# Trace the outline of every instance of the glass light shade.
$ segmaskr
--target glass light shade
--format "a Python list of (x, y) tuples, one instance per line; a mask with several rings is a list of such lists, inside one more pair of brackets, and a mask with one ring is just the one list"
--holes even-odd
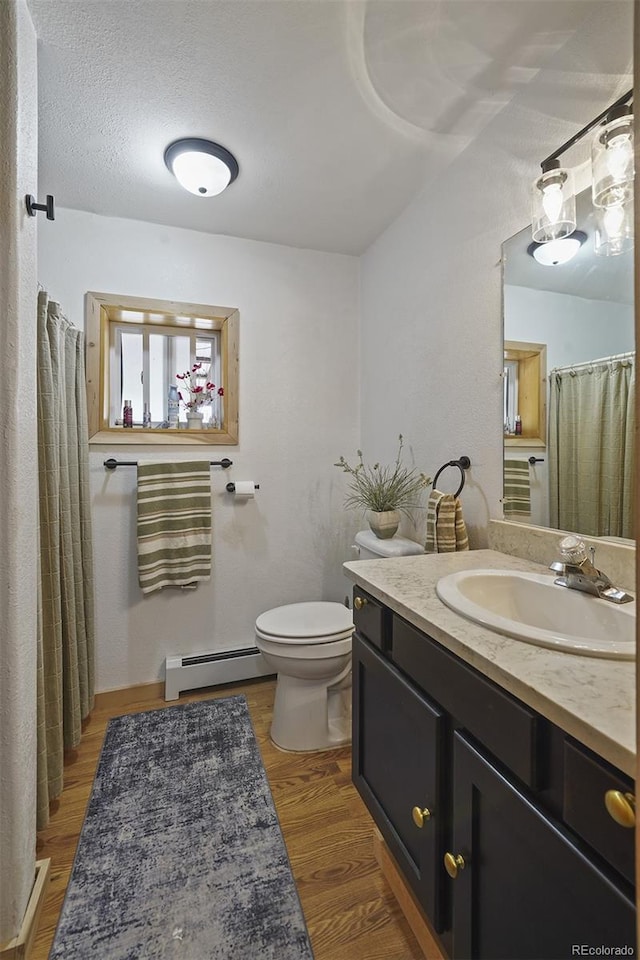
[(594, 243), (595, 253), (599, 256), (616, 256), (632, 250), (634, 245), (634, 208), (632, 199), (626, 203), (595, 208), (596, 224)]
[(632, 114), (626, 114), (611, 121), (599, 130), (592, 144), (592, 194), (594, 206), (603, 207), (625, 204), (633, 197), (634, 165), (633, 119)]
[(574, 183), (572, 170), (557, 168), (542, 173), (532, 184), (532, 232), (533, 240), (538, 243), (545, 243), (569, 236), (576, 228), (576, 213)]
[(232, 174), (227, 165), (218, 158), (207, 154), (195, 152), (185, 152), (178, 155), (173, 161), (172, 170), (178, 181), (185, 189), (194, 194), (202, 197), (219, 195), (228, 185)]

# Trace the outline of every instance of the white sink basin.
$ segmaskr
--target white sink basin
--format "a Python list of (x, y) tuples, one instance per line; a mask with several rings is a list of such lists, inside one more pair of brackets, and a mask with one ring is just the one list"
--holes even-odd
[(472, 570), (460, 572), (441, 578), (436, 585), (437, 596), (450, 608), (467, 618), (500, 633), (534, 644), (583, 655), (616, 659), (635, 659), (635, 602), (619, 605), (555, 584), (553, 575), (526, 573), (503, 570)]

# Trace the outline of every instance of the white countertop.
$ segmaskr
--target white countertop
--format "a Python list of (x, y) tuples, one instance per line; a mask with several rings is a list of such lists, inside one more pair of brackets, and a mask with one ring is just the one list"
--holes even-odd
[(489, 549), (468, 552), (348, 562), (344, 564), (345, 574), (374, 597), (492, 680), (635, 779), (636, 760), (635, 703), (636, 697), (635, 662), (590, 657), (547, 649), (501, 635), (465, 619), (444, 605), (436, 595), (435, 586), (439, 578), (457, 571), (476, 568), (547, 572), (546, 567)]

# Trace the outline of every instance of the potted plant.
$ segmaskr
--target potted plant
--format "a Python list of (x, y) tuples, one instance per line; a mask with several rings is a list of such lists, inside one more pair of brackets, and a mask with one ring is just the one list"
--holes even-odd
[(351, 466), (342, 455), (335, 465), (350, 475), (349, 492), (345, 500), (345, 506), (360, 508), (368, 512), (369, 524), (375, 535), (381, 539), (388, 539), (394, 536), (399, 526), (401, 512), (408, 515), (410, 508), (421, 506), (421, 494), (431, 481), (431, 478), (413, 468), (409, 469), (400, 462), (403, 445), (403, 437), (400, 433), (398, 451), (394, 465), (381, 466), (378, 462), (371, 466), (364, 464), (362, 451), (357, 451), (359, 460), (355, 467)]
[[(203, 407), (212, 403), (216, 395), (220, 397), (224, 397), (224, 390), (220, 386), (216, 392), (215, 384), (208, 381), (200, 371), (203, 365), (202, 363), (195, 363), (190, 371), (180, 374), (176, 374), (176, 379), (181, 380), (181, 389), (178, 393), (178, 398), (186, 407), (188, 429), (201, 429), (203, 424)], [(205, 379), (205, 386), (197, 381)], [(183, 389), (188, 396), (183, 396)]]

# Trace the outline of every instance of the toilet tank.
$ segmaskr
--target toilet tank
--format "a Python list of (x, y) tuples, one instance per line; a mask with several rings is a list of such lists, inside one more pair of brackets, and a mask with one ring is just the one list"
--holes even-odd
[(370, 530), (364, 530), (356, 533), (354, 549), (359, 559), (378, 559), (423, 554), (425, 551), (423, 546), (416, 542), (400, 536), (395, 536), (389, 539), (380, 539)]

